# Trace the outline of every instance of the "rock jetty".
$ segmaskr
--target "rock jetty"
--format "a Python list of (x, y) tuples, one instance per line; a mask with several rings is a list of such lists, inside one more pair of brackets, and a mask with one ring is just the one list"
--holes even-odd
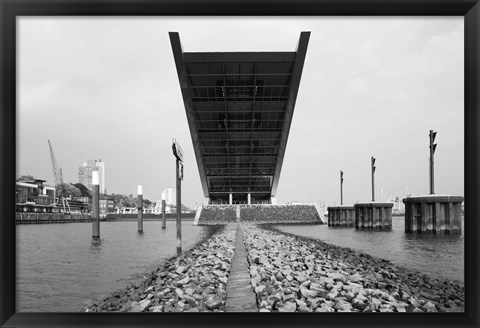
[(448, 281), (443, 281), (398, 267), (390, 262), (348, 249), (327, 244), (314, 240), (289, 235), (243, 223), (242, 227), (250, 265), (251, 284), (255, 291), (260, 312), (464, 312), (464, 287)]
[(246, 250), (252, 289), (255, 293), (258, 312), (464, 312), (464, 288), (462, 284), (441, 280), (397, 266), (389, 261), (373, 257), (363, 253), (314, 240), (277, 231), (270, 225), (258, 225), (251, 223), (227, 224), (197, 247), (185, 253), (183, 259), (172, 258), (144, 277), (141, 282), (115, 292), (101, 301), (85, 308), (85, 312), (224, 312), (227, 298), (227, 284), (234, 254), (237, 228), (241, 229)]
[(90, 305), (85, 308), (85, 312), (221, 312), (225, 311), (226, 288), (235, 246), (236, 232), (235, 225), (227, 225), (203, 243), (184, 254), (183, 259), (173, 258), (165, 262), (158, 268), (150, 273), (139, 283), (117, 291), (97, 304)]

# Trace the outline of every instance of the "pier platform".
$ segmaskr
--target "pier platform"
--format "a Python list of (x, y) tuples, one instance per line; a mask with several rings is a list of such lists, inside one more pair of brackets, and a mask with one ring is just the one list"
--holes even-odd
[(354, 206), (342, 205), (339, 206), (327, 207), (328, 213), (328, 226), (335, 227), (353, 227), (355, 223), (355, 210)]
[(428, 195), (424, 196), (420, 196), (410, 197), (403, 199), (405, 206), (405, 233), (411, 233), (436, 234), (461, 234), (461, 204), (464, 199), (462, 196)]
[(393, 203), (377, 202), (369, 202), (367, 203), (357, 203), (354, 205), (355, 211), (355, 225), (356, 229), (365, 229), (388, 230), (392, 230), (392, 211)]

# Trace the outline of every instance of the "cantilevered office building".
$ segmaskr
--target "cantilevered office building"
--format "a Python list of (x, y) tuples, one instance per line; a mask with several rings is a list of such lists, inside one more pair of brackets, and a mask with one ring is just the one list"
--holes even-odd
[(309, 39), (310, 32), (302, 32), (296, 51), (288, 52), (183, 52), (178, 32), (170, 32), (170, 38), (187, 116), (204, 195), (212, 203), (274, 203), (293, 114)]

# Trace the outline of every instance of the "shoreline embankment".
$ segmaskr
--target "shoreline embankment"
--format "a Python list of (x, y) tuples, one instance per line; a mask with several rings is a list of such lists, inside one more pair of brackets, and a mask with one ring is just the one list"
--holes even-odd
[[(15, 219), (15, 224), (37, 224), (60, 223), (78, 223), (91, 222), (92, 220), (91, 215), (83, 213), (72, 213), (68, 214), (60, 213), (50, 213), (20, 212), (16, 212)], [(106, 221), (102, 217), (101, 221)]]
[(236, 230), (233, 225), (218, 225), (209, 227), (209, 232), (205, 238), (188, 251), (184, 252), (182, 258), (173, 257), (163, 262), (155, 269), (146, 273), (142, 279), (116, 291), (111, 294), (84, 307), (84, 311), (89, 312), (220, 312), (224, 311), (226, 296), (226, 285), (234, 252), (234, 243), (236, 236)]
[(458, 282), (442, 280), (398, 266), (387, 260), (377, 258), (361, 252), (325, 243), (321, 241), (282, 232), (269, 225), (254, 227), (250, 225), (243, 225), (253, 285), (257, 296), (257, 301), (262, 312), (381, 312), (464, 312), (464, 286)]
[[(60, 223), (77, 223), (92, 222), (92, 215), (85, 213), (65, 213), (21, 212), (16, 212), (15, 220), (16, 224), (37, 224)], [(100, 216), (100, 222), (111, 222), (134, 221), (138, 220), (137, 214), (108, 214), (105, 216)], [(147, 213), (143, 215), (143, 221), (160, 221), (164, 219), (161, 214)], [(181, 213), (182, 221), (193, 221), (196, 213)], [(167, 213), (165, 216), (166, 221), (176, 221), (176, 213)]]
[[(249, 223), (240, 223), (246, 248), (252, 288), (255, 292), (259, 312), (464, 312), (464, 286), (458, 283), (438, 279), (395, 265), (389, 261), (346, 248), (336, 246), (317, 240), (278, 231), (270, 224), (257, 225)], [(225, 312), (226, 288), (235, 249), (236, 224), (228, 224), (217, 230), (189, 251), (184, 253), (183, 259), (173, 257), (145, 276), (142, 281), (132, 284), (85, 308), (87, 312), (119, 311), (124, 312)]]

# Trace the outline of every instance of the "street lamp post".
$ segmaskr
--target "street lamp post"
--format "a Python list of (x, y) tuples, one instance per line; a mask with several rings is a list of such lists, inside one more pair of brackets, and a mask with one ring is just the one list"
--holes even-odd
[(341, 197), (341, 201), (340, 205), (343, 205), (343, 171), (340, 171), (340, 189)]
[(376, 167), (375, 166), (375, 160), (376, 160), (372, 155), (371, 160), (371, 166), (372, 184), (372, 202), (376, 201), (375, 200), (374, 180), (374, 175)]
[(434, 153), (436, 149), (437, 144), (433, 144), (437, 133), (432, 130), (430, 130), (429, 137), (430, 145), (429, 143), (430, 153), (430, 194), (433, 195), (434, 193)]
[(172, 147), (173, 153), (176, 159), (176, 205), (177, 203), (176, 210), (177, 240), (177, 256), (181, 257), (182, 251), (181, 223), (181, 182), (183, 179), (183, 152), (179, 144), (173, 138)]

